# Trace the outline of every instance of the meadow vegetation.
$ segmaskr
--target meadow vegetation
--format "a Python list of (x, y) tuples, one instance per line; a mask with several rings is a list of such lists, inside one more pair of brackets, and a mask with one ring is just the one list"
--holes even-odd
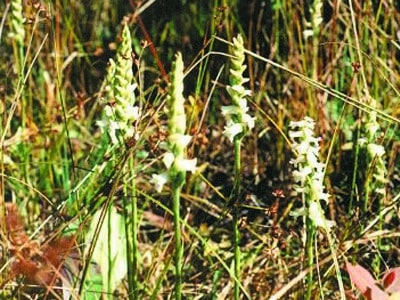
[(352, 1), (213, 0), (209, 1), (168, 0), (92, 1), (38, 0), (8, 0), (0, 4), (0, 299), (363, 299), (395, 299), (399, 295), (400, 233), (400, 1)]

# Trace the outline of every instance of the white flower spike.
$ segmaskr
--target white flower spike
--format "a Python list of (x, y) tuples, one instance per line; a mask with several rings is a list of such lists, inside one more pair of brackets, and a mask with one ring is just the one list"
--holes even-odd
[(251, 91), (245, 88), (243, 84), (247, 82), (248, 78), (243, 77), (243, 73), (246, 69), (246, 65), (244, 65), (245, 55), (242, 36), (238, 35), (238, 37), (233, 39), (233, 57), (231, 60), (232, 66), (230, 70), (230, 84), (227, 88), (227, 92), (231, 97), (232, 101), (232, 105), (221, 107), (222, 113), (225, 116), (227, 125), (225, 127), (224, 134), (232, 143), (235, 137), (242, 137), (246, 132), (254, 127), (254, 118), (247, 114), (248, 110), (246, 97), (251, 96)]
[(316, 227), (321, 227), (328, 231), (335, 224), (331, 221), (326, 220), (321, 206), (320, 201), (328, 201), (329, 197), (328, 193), (324, 192), (325, 188), (323, 184), (323, 181), (325, 165), (320, 162), (318, 157), (319, 151), (319, 138), (314, 137), (314, 122), (310, 117), (305, 117), (303, 120), (295, 122), (295, 121), (290, 122), (289, 126), (291, 129), (289, 132), (289, 136), (292, 141), (292, 147), (297, 157), (291, 160), (291, 162), (296, 169), (293, 172), (293, 178), (296, 183), (295, 190), (299, 193), (303, 194), (306, 200), (307, 210), (306, 215), (313, 222)]

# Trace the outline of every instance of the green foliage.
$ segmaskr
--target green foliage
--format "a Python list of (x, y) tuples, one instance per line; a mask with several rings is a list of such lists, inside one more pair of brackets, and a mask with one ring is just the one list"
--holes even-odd
[[(100, 210), (94, 214), (85, 239), (85, 244), (89, 246), (95, 240), (96, 244), (91, 255), (91, 266), (84, 284), (85, 286), (83, 293), (88, 295), (83, 299), (94, 299), (92, 293), (96, 296), (96, 291), (108, 295), (108, 299), (113, 299), (112, 295), (115, 289), (120, 285), (127, 274), (126, 254), (126, 247), (123, 246), (126, 244), (125, 223), (125, 219), (119, 214), (115, 208), (111, 206), (107, 211), (100, 229), (96, 228), (100, 225), (98, 223), (101, 218), (102, 211)], [(96, 239), (94, 233), (99, 230)], [(99, 281), (101, 279), (101, 285)]]
[[(328, 1), (307, 1), (300, 5), (292, 1), (185, 1), (181, 0), (139, 1), (12, 1), (0, 1), (0, 173), (0, 298), (15, 299), (98, 299), (102, 297), (128, 299), (156, 299), (176, 297), (199, 299), (298, 299), (317, 297), (336, 300), (342, 295), (340, 267), (348, 260), (371, 266), (376, 278), (385, 271), (400, 264), (397, 253), (400, 248), (397, 231), (400, 184), (399, 133), (398, 44), (396, 40), (398, 10), (395, 2), (352, 1), (336, 5)], [(50, 243), (66, 233), (74, 235), (76, 242), (53, 282), (47, 280), (42, 253), (33, 251), (34, 245)], [(292, 163), (291, 141), (284, 133), (300, 130), (293, 121), (302, 119), (309, 115), (316, 124), (304, 134), (294, 138), (298, 143), (297, 156)], [(23, 271), (15, 269), (18, 249), (30, 257)], [(9, 203), (15, 204), (24, 222), (18, 222), (5, 212)], [(22, 239), (10, 239), (16, 224), (22, 224), (28, 235)], [(290, 216), (304, 206), (303, 219)], [(351, 289), (349, 278), (343, 276), (345, 289)], [(311, 238), (305, 248), (305, 230)], [(308, 265), (303, 259), (314, 255)], [(308, 279), (308, 290), (301, 282)], [(313, 145), (304, 150), (305, 141)]]

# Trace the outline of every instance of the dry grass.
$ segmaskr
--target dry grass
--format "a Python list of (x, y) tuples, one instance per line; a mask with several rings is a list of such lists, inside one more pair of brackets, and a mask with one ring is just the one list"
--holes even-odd
[[(129, 228), (127, 202), (138, 201), (138, 259), (137, 279), (130, 275), (120, 282), (115, 292), (119, 299), (132, 299), (130, 288), (135, 282), (139, 299), (166, 299), (172, 297), (174, 286), (174, 237), (169, 186), (158, 193), (150, 182), (152, 175), (165, 169), (162, 159), (167, 138), (167, 114), (165, 107), (171, 65), (176, 52), (181, 51), (186, 68), (185, 85), (187, 133), (194, 136), (185, 155), (197, 159), (198, 171), (188, 175), (181, 196), (182, 239), (185, 247), (183, 255), (182, 290), (185, 299), (231, 299), (234, 290), (232, 212), (228, 202), (234, 182), (234, 157), (232, 145), (223, 134), (225, 123), (220, 107), (231, 104), (226, 88), (229, 83), (229, 44), (238, 32), (245, 38), (248, 86), (252, 91), (249, 103), (251, 115), (256, 116), (255, 127), (243, 141), (239, 212), (241, 261), (240, 294), (243, 299), (301, 299), (305, 297), (307, 274), (303, 221), (291, 214), (303, 205), (294, 191), (293, 166), (289, 163), (293, 155), (287, 135), (289, 122), (308, 116), (316, 121), (316, 135), (320, 137), (320, 160), (326, 163), (324, 183), (331, 196), (326, 211), (327, 218), (336, 222), (333, 232), (345, 288), (350, 296), (352, 287), (344, 267), (346, 262), (356, 262), (366, 267), (377, 279), (389, 268), (398, 266), (399, 238), (400, 124), (399, 1), (383, 1), (323, 2), (320, 26), (307, 25), (313, 16), (309, 4), (286, 1), (210, 1), (206, 4), (182, 0), (164, 1), (94, 1), (89, 4), (56, 0), (23, 2), (23, 24), (18, 24), (14, 6), (0, 2), (0, 194), (1, 296), (10, 299), (61, 299), (69, 296), (73, 299), (101, 299), (101, 293), (108, 290), (99, 280), (102, 266), (89, 262), (87, 233), (94, 230), (97, 212), (104, 211), (105, 225), (118, 221), (118, 228)], [(141, 112), (140, 119), (133, 124), (140, 134), (139, 138), (126, 140), (123, 145), (112, 146), (109, 138), (96, 124), (104, 115), (104, 106), (113, 104), (104, 91), (108, 58), (115, 58), (123, 18), (128, 16), (133, 42), (133, 66), (136, 100)], [(315, 261), (310, 299), (338, 299), (339, 295), (332, 255), (325, 233), (316, 234)], [(122, 218), (106, 217), (111, 205)], [(384, 149), (384, 156), (372, 156), (368, 149)], [(15, 27), (25, 30), (22, 39), (16, 39)], [(102, 235), (99, 227), (97, 241), (111, 238)], [(304, 30), (312, 30), (312, 36), (304, 38)], [(108, 232), (125, 233), (112, 227)], [(127, 242), (120, 239), (122, 249)]]

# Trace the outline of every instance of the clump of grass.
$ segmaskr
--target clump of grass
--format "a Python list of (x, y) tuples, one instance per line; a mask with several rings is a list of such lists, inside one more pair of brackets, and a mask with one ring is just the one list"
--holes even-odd
[[(10, 30), (7, 37), (12, 41), (13, 53), (12, 59), (16, 64), (12, 67), (16, 75), (17, 73), (17, 80), (13, 81), (12, 84), (15, 90), (15, 96), (13, 107), (10, 111), (0, 109), (0, 113), (3, 117), (3, 120), (0, 125), (0, 172), (4, 174), (5, 167), (5, 163), (9, 164), (13, 163), (12, 159), (4, 153), (4, 142), (10, 128), (12, 119), (18, 102), (21, 101), (20, 96), (22, 94), (24, 75), (25, 45), (24, 45), (26, 33), (25, 28), (25, 19), (23, 15), (23, 1), (12, 0), (5, 11), (6, 13), (10, 9)], [(4, 198), (5, 192), (2, 188), (6, 185), (2, 176), (0, 191), (0, 223), (1, 227), (0, 232), (1, 236), (0, 240), (6, 245), (6, 217), (6, 208)], [(26, 116), (25, 104), (23, 101), (22, 105), (21, 126), (25, 128)], [(6, 246), (0, 261), (4, 263), (3, 258), (6, 257), (7, 248)], [(24, 167), (26, 171), (28, 166)], [(3, 279), (3, 273), (0, 278)], [(5, 116), (8, 112), (8, 117)], [(5, 53), (2, 54), (6, 57)]]
[[(343, 296), (339, 267), (341, 260), (356, 260), (364, 265), (372, 263), (375, 275), (399, 264), (397, 233), (398, 179), (398, 106), (397, 76), (396, 8), (394, 2), (351, 1), (340, 6), (337, 2), (309, 1), (302, 7), (291, 1), (176, 1), (176, 6), (159, 1), (132, 1), (131, 6), (139, 8), (128, 22), (143, 21), (130, 41), (126, 24), (122, 26), (121, 43), (108, 44), (129, 4), (94, 0), (89, 7), (77, 2), (67, 7), (59, 0), (44, 6), (36, 2), (0, 2), (0, 46), (3, 60), (0, 66), (0, 160), (0, 206), (5, 220), (5, 203), (12, 202), (18, 206), (29, 241), (57, 240), (66, 226), (80, 226), (76, 235), (79, 245), (91, 243), (104, 248), (96, 260), (103, 272), (95, 272), (100, 284), (82, 286), (82, 293), (45, 280), (41, 289), (41, 271), (30, 263), (30, 272), (17, 265), (18, 281), (5, 271), (16, 260), (10, 251), (13, 237), (1, 219), (1, 297), (42, 298), (52, 289), (54, 298), (68, 297), (89, 299), (115, 296), (133, 299), (165, 297), (206, 298), (296, 299), (311, 295), (333, 300)], [(174, 54), (180, 51), (192, 67), (182, 76), (183, 63), (176, 58), (170, 89), (161, 79), (167, 73), (156, 69), (147, 46), (140, 48), (140, 33), (159, 55), (153, 54), (159, 64), (170, 68)], [(304, 199), (304, 229), (288, 214), (299, 203), (298, 197), (291, 193), (293, 167), (298, 191)], [(78, 285), (86, 277), (70, 265), (71, 260), (93, 266), (82, 246), (67, 260)], [(289, 160), (290, 148), (307, 140), (300, 132), (303, 125), (313, 149), (307, 157), (299, 147), (291, 165)], [(109, 70), (105, 83), (105, 107), (99, 108), (97, 92), (110, 56)], [(224, 78), (220, 57), (232, 56), (230, 78)], [(195, 164), (188, 156), (204, 162), (187, 184), (184, 172), (194, 170)], [(257, 127), (247, 111), (247, 101), (256, 109)], [(313, 117), (307, 124), (288, 123), (305, 115)], [(272, 200), (270, 191), (282, 189), (286, 197)], [(233, 210), (226, 213), (220, 199), (227, 199)], [(23, 257), (31, 263), (47, 256), (36, 255)], [(164, 203), (172, 192), (174, 212)], [(183, 76), (189, 100), (183, 106)], [(337, 284), (330, 276), (332, 259), (336, 270)], [(290, 142), (284, 134), (287, 130), (298, 134)], [(154, 173), (153, 182), (160, 193), (155, 194), (148, 178)], [(132, 59), (139, 69), (137, 79), (132, 73)], [(320, 199), (325, 197), (325, 185), (331, 196), (328, 204)], [(242, 33), (231, 43), (218, 37), (225, 36), (230, 42), (236, 31)], [(312, 264), (311, 268), (304, 267), (303, 253)], [(119, 278), (111, 264), (122, 266)], [(27, 279), (39, 284), (29, 291)], [(167, 114), (163, 114), (164, 100), (168, 93)], [(140, 56), (132, 58), (132, 42)], [(250, 80), (245, 78), (244, 52)], [(228, 91), (220, 91), (221, 83), (228, 82)], [(179, 109), (172, 110), (174, 99), (179, 99)], [(227, 190), (231, 177), (234, 181), (233, 191)], [(45, 271), (59, 264), (43, 264)], [(85, 213), (92, 222), (87, 231)], [(52, 247), (31, 247), (39, 252)], [(302, 237), (309, 238), (303, 252)], [(105, 135), (94, 124), (98, 119)], [(155, 9), (148, 13), (145, 8), (154, 4)], [(190, 112), (190, 121), (186, 122), (184, 112)], [(339, 225), (333, 228), (327, 215)], [(233, 145), (234, 159), (228, 149)], [(168, 217), (174, 215), (174, 227)], [(163, 132), (167, 122), (169, 134)]]
[[(380, 141), (384, 136), (380, 125), (377, 118), (378, 116), (377, 111), (379, 107), (379, 101), (371, 96), (370, 89), (366, 76), (361, 48), (361, 43), (358, 31), (358, 25), (355, 19), (355, 11), (351, 2), (349, 5), (351, 16), (351, 23), (353, 31), (356, 53), (359, 63), (359, 68), (357, 71), (361, 78), (361, 82), (362, 92), (359, 93), (361, 97), (362, 102), (372, 110), (366, 114), (360, 112), (360, 123), (356, 130), (356, 139), (353, 148), (356, 155), (355, 160), (357, 165), (359, 162), (361, 167), (365, 172), (365, 176), (361, 176), (363, 183), (359, 186), (362, 191), (363, 200), (361, 206), (362, 210), (366, 212), (373, 207), (375, 199), (378, 203), (375, 205), (377, 211), (381, 211), (385, 208), (386, 200), (387, 169), (385, 159), (385, 149)], [(374, 258), (374, 266), (377, 273), (379, 273), (381, 262), (381, 256), (379, 252)], [(384, 224), (381, 213), (379, 217), (378, 229), (382, 231)], [(376, 243), (378, 251), (380, 251), (382, 246), (380, 237), (379, 236)], [(356, 182), (354, 177), (353, 182)]]

